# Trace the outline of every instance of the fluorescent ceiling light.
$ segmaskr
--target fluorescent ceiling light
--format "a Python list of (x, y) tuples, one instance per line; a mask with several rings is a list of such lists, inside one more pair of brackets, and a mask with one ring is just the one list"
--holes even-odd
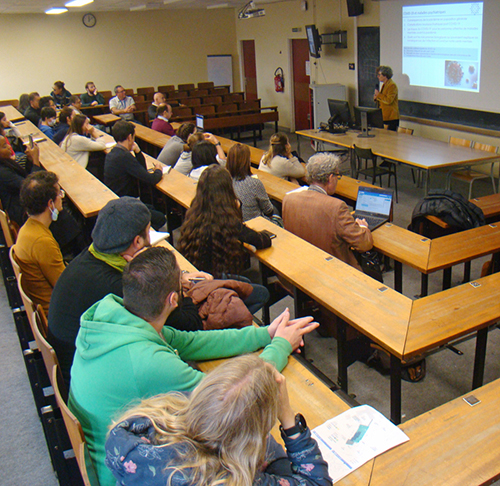
[(163, 0), (163, 4), (168, 5), (166, 4), (176, 3), (180, 1), (183, 1), (181, 0)]
[(207, 9), (211, 9), (226, 8), (228, 7), (228, 5), (227, 3), (223, 3), (221, 4), (211, 5), (207, 6)]
[(56, 15), (64, 13), (68, 11), (69, 10), (63, 7), (54, 7), (44, 12), (47, 14), (52, 15)]
[(64, 5), (67, 7), (79, 7), (87, 5), (91, 3), (93, 3), (94, 0), (71, 0)]
[(135, 11), (142, 10), (146, 9), (146, 5), (144, 4), (140, 5), (130, 7), (130, 11)]

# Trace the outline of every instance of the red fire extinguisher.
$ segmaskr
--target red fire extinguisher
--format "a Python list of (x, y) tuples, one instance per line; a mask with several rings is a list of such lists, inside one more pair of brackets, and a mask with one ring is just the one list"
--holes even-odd
[(283, 70), (280, 66), (275, 70), (274, 75), (275, 91), (278, 92), (284, 92), (284, 77)]

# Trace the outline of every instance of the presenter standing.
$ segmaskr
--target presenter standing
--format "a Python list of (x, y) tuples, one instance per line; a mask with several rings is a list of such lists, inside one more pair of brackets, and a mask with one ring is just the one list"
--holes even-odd
[(399, 125), (398, 89), (397, 86), (392, 79), (393, 75), (393, 71), (391, 67), (387, 66), (379, 66), (377, 69), (377, 75), (379, 82), (383, 83), (381, 90), (375, 89), (374, 95), (374, 99), (378, 104), (382, 111), (384, 125), (387, 125), (389, 130), (396, 131)]

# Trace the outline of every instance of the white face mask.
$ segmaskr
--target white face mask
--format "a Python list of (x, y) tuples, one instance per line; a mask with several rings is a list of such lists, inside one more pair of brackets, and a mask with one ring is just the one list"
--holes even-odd
[(49, 207), (51, 214), (51, 218), (54, 222), (58, 220), (59, 211), (58, 209), (54, 207), (54, 209), (50, 209)]
[(52, 127), (56, 125), (56, 120), (54, 119), (48, 121), (48, 126)]

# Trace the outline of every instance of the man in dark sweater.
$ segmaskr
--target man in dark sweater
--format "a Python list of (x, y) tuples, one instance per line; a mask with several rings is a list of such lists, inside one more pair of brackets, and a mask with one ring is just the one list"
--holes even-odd
[[(112, 134), (116, 142), (116, 146), (106, 155), (104, 169), (104, 183), (114, 192), (119, 196), (124, 196), (139, 197), (139, 183), (143, 183), (154, 187), (162, 178), (163, 174), (163, 167), (161, 163), (157, 162), (154, 163), (154, 171), (150, 173), (147, 169), (145, 158), (139, 147), (135, 142), (135, 127), (133, 123), (126, 121), (120, 120), (113, 125)], [(154, 229), (159, 230), (166, 222), (166, 217), (160, 212), (155, 210), (152, 206), (148, 206), (151, 212), (151, 223)], [(134, 155), (130, 152), (133, 151)]]
[(25, 112), (24, 111), (24, 116), (36, 126), (37, 128), (40, 121), (40, 106), (39, 108), (40, 97), (39, 93), (35, 92), (29, 93), (29, 105)]
[[(123, 297), (122, 274), (126, 263), (145, 247), (149, 246), (150, 213), (146, 206), (138, 200), (130, 197), (124, 197), (109, 202), (100, 212), (92, 234), (93, 244), (74, 259), (62, 273), (53, 291), (49, 311), (49, 341), (56, 351), (66, 383), (69, 387), (70, 371), (75, 351), (75, 340), (80, 327), (80, 317), (87, 309), (110, 293)], [(203, 329), (203, 323), (192, 300), (186, 297), (179, 308), (172, 313), (165, 324), (177, 329), (190, 331)], [(192, 284), (189, 279), (200, 277), (212, 279), (209, 274), (198, 272), (182, 275), (183, 289), (188, 290)]]

